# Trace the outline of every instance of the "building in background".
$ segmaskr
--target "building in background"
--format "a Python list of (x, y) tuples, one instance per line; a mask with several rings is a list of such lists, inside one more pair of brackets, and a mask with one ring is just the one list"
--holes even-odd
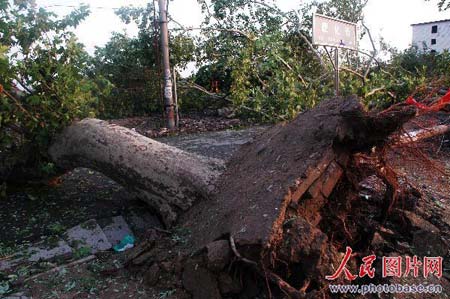
[(411, 25), (413, 30), (413, 36), (412, 45), (418, 47), (418, 49), (424, 51), (441, 52), (445, 50), (450, 50), (450, 19), (437, 21), (421, 23)]

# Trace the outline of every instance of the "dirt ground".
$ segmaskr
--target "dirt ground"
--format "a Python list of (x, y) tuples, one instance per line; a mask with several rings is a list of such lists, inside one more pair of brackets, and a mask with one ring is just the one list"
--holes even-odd
[[(26, 296), (34, 298), (152, 298), (160, 299), (169, 298), (191, 298), (183, 286), (179, 259), (190, 252), (193, 243), (192, 232), (181, 227), (177, 227), (170, 231), (147, 229), (137, 233), (139, 246), (151, 241), (154, 247), (150, 252), (156, 261), (143, 267), (145, 260), (140, 264), (135, 261), (133, 265), (123, 265), (128, 258), (127, 254), (101, 253), (93, 260), (78, 266), (65, 268), (25, 283), (11, 284), (15, 292), (22, 292)], [(0, 220), (3, 224), (0, 245), (0, 258), (9, 255), (23, 247), (42, 239), (51, 239), (57, 237), (66, 229), (92, 218), (98, 219), (120, 215), (128, 216), (132, 213), (148, 213), (145, 205), (132, 199), (123, 188), (103, 175), (86, 169), (77, 169), (44, 187), (29, 186), (9, 190), (8, 198), (0, 202)], [(416, 213), (439, 229), (439, 237), (450, 245), (450, 136), (446, 135), (427, 140), (402, 150), (390, 149), (387, 155), (390, 165), (412, 185), (421, 192), (422, 197), (417, 203)], [(256, 278), (242, 277), (250, 274), (241, 271), (235, 267), (230, 267), (228, 277), (223, 277), (224, 282), (236, 277), (247, 282), (248, 292), (238, 298), (256, 298), (262, 294), (258, 289), (264, 289), (266, 285), (259, 285)], [(147, 120), (139, 119), (114, 121), (116, 123), (130, 127), (154, 137), (168, 134), (158, 129), (146, 129), (151, 126)], [(408, 235), (395, 235), (386, 240), (386, 246), (393, 246), (393, 251), (410, 252), (411, 241), (412, 237)], [(19, 269), (15, 274), (19, 279), (55, 267), (56, 263), (45, 263)], [(449, 248), (444, 256), (444, 286), (448, 287), (450, 277)], [(412, 245), (420, 249), (428, 243), (434, 244), (432, 238), (418, 238)], [(387, 229), (402, 231), (396, 218), (387, 222)], [(212, 130), (227, 128), (238, 128), (242, 125), (225, 123), (224, 127), (217, 125)], [(260, 132), (257, 130), (243, 135), (247, 138)], [(236, 141), (230, 149), (236, 149), (242, 142)], [(184, 148), (187, 148), (185, 139), (178, 137)], [(157, 220), (153, 218), (151, 227), (159, 226)], [(231, 288), (242, 289), (242, 285), (235, 286), (227, 285)], [(182, 135), (197, 131), (187, 129)], [(254, 281), (253, 285), (248, 285), (248, 281)], [(447, 287), (446, 294), (450, 292)]]
[(213, 116), (207, 116), (199, 114), (190, 114), (182, 117), (179, 122), (179, 128), (174, 131), (168, 131), (161, 122), (161, 116), (137, 117), (123, 119), (111, 120), (110, 123), (126, 127), (135, 130), (142, 135), (152, 138), (171, 136), (175, 136), (198, 133), (220, 131), (231, 129), (239, 129), (250, 125), (254, 126), (258, 124), (248, 122), (235, 118), (229, 118)]
[[(59, 239), (67, 229), (91, 219), (102, 219), (121, 215), (128, 219), (133, 215), (139, 214), (147, 218), (149, 226), (160, 226), (157, 218), (151, 216), (146, 205), (131, 198), (123, 188), (103, 175), (86, 169), (79, 168), (59, 178), (60, 182), (57, 186), (39, 188), (32, 186), (19, 190), (14, 190), (7, 199), (0, 201), (0, 222), (8, 225), (2, 225), (0, 256), (6, 257), (27, 247), (34, 243), (41, 242), (52, 243)], [(65, 269), (16, 286), (12, 283), (13, 292), (20, 291), (33, 298), (151, 298), (141, 283), (130, 278), (128, 274), (122, 271), (113, 276), (101, 275), (100, 271), (109, 263), (117, 264), (121, 254), (111, 254), (103, 255), (99, 254), (98, 258), (79, 267)], [(32, 276), (37, 273), (44, 272), (60, 264), (64, 264), (83, 257), (87, 254), (81, 251), (74, 253), (74, 257), (67, 259), (59, 259), (49, 262), (24, 264), (15, 269), (15, 273), (0, 273), (0, 279), (4, 279), (11, 275), (17, 275), (17, 283), (23, 278)], [(139, 241), (144, 231), (135, 230)]]
[[(132, 198), (124, 188), (100, 173), (83, 168), (78, 168), (48, 182), (47, 185), (35, 184), (24, 186), (9, 186), (8, 196), (0, 201), (0, 223), (3, 223), (0, 241), (0, 259), (7, 257), (37, 242), (52, 242), (58, 239), (67, 229), (91, 219), (103, 219), (121, 215), (131, 223), (130, 218), (135, 214), (147, 220), (146, 227), (132, 227), (138, 243), (146, 238), (146, 230), (150, 227), (161, 227), (160, 221), (148, 209), (145, 204)], [(143, 278), (136, 278), (121, 266), (122, 254), (102, 254), (96, 259), (78, 267), (68, 268), (39, 278), (25, 284), (11, 285), (13, 291), (8, 293), (21, 292), (34, 298), (169, 298), (176, 294), (176, 288), (170, 286), (159, 288), (149, 288), (142, 282)], [(152, 137), (165, 136), (159, 141), (196, 153), (227, 160), (240, 145), (247, 142), (265, 128), (255, 127), (244, 130), (240, 121), (230, 121), (220, 118), (209, 118), (202, 120), (198, 118), (184, 120), (180, 132), (170, 133), (152, 133)], [(65, 260), (27, 265), (16, 269), (17, 280), (50, 269), (56, 265), (70, 263), (70, 259)], [(132, 128), (137, 127), (160, 132), (154, 119), (135, 118), (116, 120), (119, 124)], [(177, 244), (183, 241), (176, 231), (172, 237)], [(0, 280), (6, 279), (11, 273), (0, 273)]]

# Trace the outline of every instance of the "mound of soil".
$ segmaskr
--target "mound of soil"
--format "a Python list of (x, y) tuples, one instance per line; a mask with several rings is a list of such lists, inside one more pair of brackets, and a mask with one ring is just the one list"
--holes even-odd
[[(440, 237), (441, 230), (449, 229), (432, 223), (415, 212), (422, 199), (422, 192), (399, 173), (390, 159), (393, 149), (387, 142), (393, 140), (391, 135), (416, 114), (414, 109), (400, 106), (381, 113), (366, 113), (356, 98), (326, 100), (317, 107), (300, 115), (292, 122), (275, 126), (245, 146), (233, 157), (220, 181), (218, 192), (211, 200), (199, 203), (182, 217), (180, 227), (188, 233), (183, 238), (183, 245), (173, 246), (173, 235), (161, 238), (149, 248), (140, 249), (129, 257), (129, 264), (137, 266), (145, 273), (164, 268), (163, 264), (177, 265), (172, 273), (177, 280), (182, 280), (184, 288), (195, 298), (341, 298), (341, 294), (332, 294), (328, 288), (330, 281), (325, 278), (337, 271), (348, 246), (354, 252), (346, 266), (351, 276), (357, 277), (364, 257), (376, 255), (373, 267), (377, 271), (371, 281), (366, 275), (352, 282), (358, 284), (410, 283), (422, 281), (381, 276), (381, 256), (410, 256), (415, 255), (446, 256), (449, 241)], [(448, 279), (444, 276), (439, 280), (432, 276), (427, 282), (440, 283), (445, 290), (450, 290)], [(349, 283), (342, 274), (333, 283)], [(366, 298), (379, 298), (377, 293)], [(164, 250), (171, 243), (170, 252)], [(392, 298), (393, 294), (388, 294), (385, 298)], [(352, 299), (358, 295), (346, 295)], [(434, 298), (431, 293), (425, 298)], [(398, 293), (395, 298), (403, 298)]]
[[(402, 129), (413, 130), (449, 123), (448, 113), (434, 113), (416, 117), (414, 108), (397, 106), (379, 113), (367, 113), (355, 98), (326, 100), (316, 108), (299, 115), (294, 121), (273, 127), (236, 152), (220, 180), (218, 191), (213, 197), (200, 203), (184, 214), (177, 227), (170, 230), (151, 228), (141, 233), (139, 240), (145, 240), (119, 258), (134, 275), (128, 284), (129, 272), (118, 269), (117, 255), (113, 255), (99, 268), (97, 260), (92, 263), (93, 276), (84, 270), (57, 283), (49, 276), (45, 280), (45, 290), (36, 283), (27, 287), (38, 292), (35, 296), (51, 297), (56, 290), (78, 299), (79, 293), (69, 295), (75, 285), (90, 292), (98, 287), (95, 297), (104, 298), (118, 297), (194, 298), (441, 298), (450, 292), (449, 276), (450, 214), (450, 136), (439, 136), (431, 140), (406, 145)], [(407, 275), (382, 277), (382, 257), (414, 257), (422, 261), (424, 257), (442, 257), (442, 277), (433, 272), (424, 279), (422, 267), (419, 276)], [(340, 294), (331, 292), (330, 284), (382, 285), (389, 284), (434, 284), (442, 287), (442, 292), (435, 294)], [(325, 278), (336, 272), (348, 250), (352, 250), (343, 272), (333, 280)], [(93, 182), (91, 193), (101, 185)], [(119, 291), (115, 283), (125, 284)], [(204, 152), (211, 152), (210, 145)]]
[(313, 194), (324, 193), (327, 198), (342, 174), (342, 167), (345, 168), (350, 154), (357, 149), (366, 149), (376, 145), (412, 115), (410, 109), (402, 114), (388, 115), (381, 120), (366, 114), (356, 98), (344, 99), (335, 99), (324, 102), (316, 108), (302, 114), (292, 122), (275, 126), (253, 142), (242, 147), (230, 162), (221, 180), (217, 196), (212, 200), (199, 205), (186, 214), (184, 225), (192, 228), (198, 246), (202, 246), (227, 234), (233, 236), (238, 244), (258, 244), (264, 247), (270, 247), (278, 239), (281, 225), (285, 219), (288, 206), (297, 206), (299, 201), (308, 189), (323, 175), (322, 187), (317, 181)]

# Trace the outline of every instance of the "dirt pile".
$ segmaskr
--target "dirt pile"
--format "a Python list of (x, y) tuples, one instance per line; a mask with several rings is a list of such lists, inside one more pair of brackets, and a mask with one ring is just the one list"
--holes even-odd
[[(380, 277), (380, 256), (393, 256), (423, 254), (430, 256), (446, 256), (449, 243), (438, 236), (441, 229), (415, 213), (422, 193), (394, 170), (386, 158), (386, 144), (389, 136), (416, 114), (412, 107), (399, 107), (374, 115), (364, 111), (356, 98), (326, 100), (316, 108), (300, 115), (292, 122), (276, 126), (241, 148), (231, 161), (221, 179), (216, 196), (195, 206), (181, 218), (180, 227), (187, 232), (181, 244), (174, 241), (173, 232), (155, 241), (151, 248), (138, 249), (129, 256), (129, 263), (148, 275), (156, 269), (167, 274), (164, 268), (169, 268), (176, 285), (182, 281), (184, 289), (180, 298), (186, 295), (185, 290), (195, 298), (337, 298), (342, 295), (332, 295), (328, 288), (330, 281), (325, 278), (335, 273), (344, 257), (342, 253), (351, 248), (353, 253), (347, 264), (345, 273), (336, 278), (333, 283), (350, 283), (343, 278), (356, 278), (368, 256), (376, 255), (373, 266), (377, 271), (371, 281), (365, 274), (353, 283), (390, 283), (398, 280)], [(444, 277), (439, 283), (449, 291), (448, 280)], [(155, 282), (154, 274), (149, 281)]]

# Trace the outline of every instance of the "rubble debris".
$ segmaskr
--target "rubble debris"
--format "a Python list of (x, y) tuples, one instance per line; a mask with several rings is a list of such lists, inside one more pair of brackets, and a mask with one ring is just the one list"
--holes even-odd
[(135, 239), (133, 236), (128, 234), (129, 235), (125, 235), (121, 241), (117, 244), (113, 246), (113, 250), (116, 252), (122, 252), (129, 249), (134, 247)]
[[(132, 231), (125, 220), (122, 216), (116, 216), (109, 219), (99, 220), (99, 224), (108, 240), (113, 246), (121, 242), (124, 237), (128, 235), (133, 235)], [(104, 226), (103, 223), (108, 223)]]
[(162, 228), (163, 226), (156, 216), (156, 215), (152, 214), (145, 209), (141, 209), (139, 210), (133, 211), (127, 215), (126, 219), (132, 228), (137, 237), (144, 235), (146, 231), (152, 228), (157, 227)]
[(9, 258), (0, 260), (0, 271), (5, 271), (13, 268), (19, 265), (23, 260), (22, 258), (16, 258), (13, 257)]
[(72, 249), (65, 241), (61, 240), (57, 242), (56, 246), (51, 247), (45, 246), (35, 246), (28, 249), (27, 251), (29, 255), (28, 261), (33, 262), (50, 260), (56, 257), (60, 257), (66, 255), (68, 256), (72, 254)]
[(7, 296), (3, 298), (6, 299), (29, 299), (31, 298), (27, 296), (23, 293), (25, 292), (18, 292), (20, 293), (15, 293)]
[(386, 185), (381, 178), (380, 178), (376, 175), (371, 175), (363, 180), (359, 185), (361, 189), (359, 196), (363, 197), (366, 200), (376, 202), (381, 202), (383, 201), (387, 191), (387, 189)]
[(73, 251), (71, 247), (63, 240), (59, 240), (56, 244), (51, 244), (37, 243), (22, 251), (18, 252), (12, 256), (0, 260), (0, 271), (5, 271), (10, 270), (17, 267), (22, 264), (27, 263), (32, 263), (42, 261), (48, 261), (54, 259), (58, 257), (70, 256)]
[(73, 247), (77, 249), (85, 247), (89, 248), (92, 254), (94, 254), (99, 251), (103, 251), (111, 249), (112, 247), (105, 234), (94, 218), (85, 222), (70, 229), (66, 232), (68, 243)]

